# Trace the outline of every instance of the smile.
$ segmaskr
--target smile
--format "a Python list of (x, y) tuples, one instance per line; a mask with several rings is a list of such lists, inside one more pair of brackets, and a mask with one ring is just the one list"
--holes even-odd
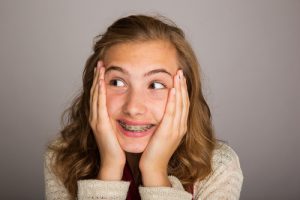
[(134, 132), (144, 132), (150, 129), (154, 126), (153, 124), (139, 125), (134, 125), (130, 124), (130, 125), (123, 121), (119, 120), (118, 119), (118, 123), (122, 126), (121, 127), (127, 131)]
[(126, 136), (130, 138), (139, 138), (149, 136), (153, 134), (155, 130), (156, 125), (148, 122), (144, 122), (130, 121), (123, 119), (119, 119), (121, 120), (117, 120), (118, 128), (120, 132), (121, 133)]

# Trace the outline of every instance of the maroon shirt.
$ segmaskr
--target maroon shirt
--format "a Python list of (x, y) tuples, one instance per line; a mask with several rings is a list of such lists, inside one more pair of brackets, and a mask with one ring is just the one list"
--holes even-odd
[(133, 175), (129, 166), (127, 162), (126, 163), (124, 168), (122, 180), (125, 181), (130, 181), (129, 191), (128, 191), (126, 200), (141, 200), (141, 198), (138, 189), (139, 185), (136, 184), (134, 180)]

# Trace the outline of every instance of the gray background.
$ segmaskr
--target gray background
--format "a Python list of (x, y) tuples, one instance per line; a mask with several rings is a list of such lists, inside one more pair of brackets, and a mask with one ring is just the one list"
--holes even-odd
[(1, 101), (0, 105), (1, 149), (1, 186), (0, 199), (42, 199), (44, 194), (43, 169), (43, 154), (46, 142), (55, 137), (60, 127), (59, 117), (81, 86), (81, 76), (84, 64), (91, 51), (93, 37), (102, 31), (117, 18), (135, 13), (162, 14), (174, 20), (186, 33), (198, 57), (203, 70), (204, 90), (213, 114), (214, 124), (218, 138), (227, 141), (239, 155), (244, 177), (241, 199), (245, 200), (260, 199), (300, 199), (300, 174), (299, 146), (300, 102), (299, 93), (300, 75), (300, 1), (283, 0), (243, 1), (142, 1), (135, 0), (119, 1), (63, 1), (59, 0), (39, 1), (30, 0), (24, 1), (0, 0), (0, 66), (0, 87)]

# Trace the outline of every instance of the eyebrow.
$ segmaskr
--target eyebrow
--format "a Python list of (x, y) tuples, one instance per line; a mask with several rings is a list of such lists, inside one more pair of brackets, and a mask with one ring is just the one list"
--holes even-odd
[[(152, 70), (144, 74), (144, 77), (159, 73), (164, 73), (172, 77), (172, 74), (166, 70), (164, 69), (156, 69)], [(125, 74), (128, 75), (129, 75), (129, 72), (121, 67), (117, 66), (112, 66), (108, 67), (105, 71), (105, 75), (106, 74), (111, 71), (115, 70)]]

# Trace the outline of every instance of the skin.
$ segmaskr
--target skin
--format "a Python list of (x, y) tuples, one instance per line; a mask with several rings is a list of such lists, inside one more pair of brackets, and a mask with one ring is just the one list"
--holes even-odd
[[(126, 43), (115, 45), (107, 51), (103, 61), (99, 61), (94, 74), (94, 81), (91, 90), (91, 99), (90, 104), (92, 109), (89, 120), (94, 133), (102, 161), (97, 179), (104, 180), (121, 180), (125, 164), (127, 160), (133, 172), (135, 177), (139, 171), (141, 172), (142, 180), (144, 186), (171, 186), (167, 176), (167, 169), (168, 163), (172, 155), (175, 151), (186, 132), (189, 103), (186, 81), (179, 67), (175, 49), (170, 43), (163, 41), (149, 41), (145, 42)], [(118, 124), (119, 119), (135, 122), (143, 122), (155, 124), (147, 136), (136, 138), (125, 136)], [(148, 72), (157, 69), (163, 69), (168, 73), (162, 72), (152, 73), (145, 76)]]

